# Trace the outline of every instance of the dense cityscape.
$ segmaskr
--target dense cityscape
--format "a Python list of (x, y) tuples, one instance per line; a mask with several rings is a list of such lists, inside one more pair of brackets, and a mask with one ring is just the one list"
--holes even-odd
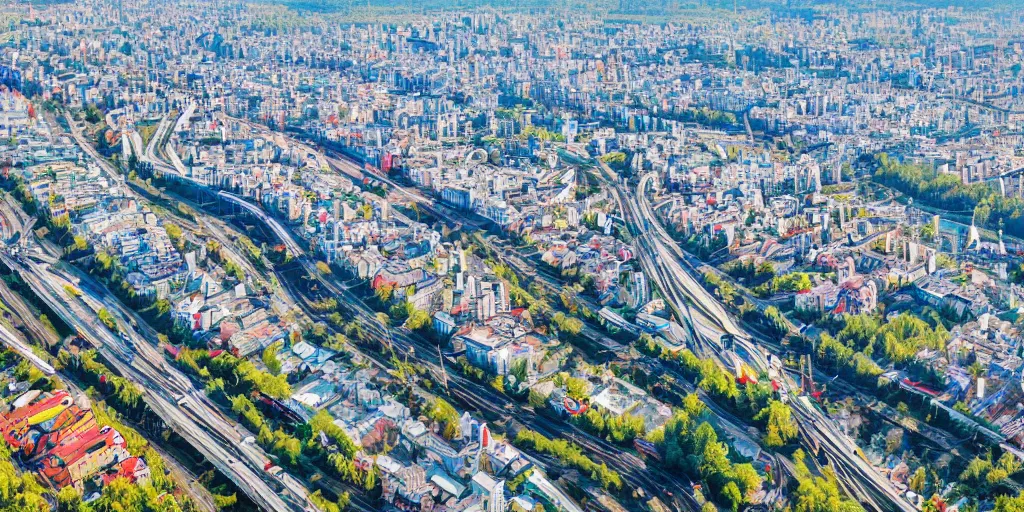
[(1015, 2), (736, 0), (548, 2), (410, 1), (45, 0), (0, 4), (0, 436), (0, 511), (120, 512), (565, 511), (1011, 512), (1024, 509), (1024, 10)]

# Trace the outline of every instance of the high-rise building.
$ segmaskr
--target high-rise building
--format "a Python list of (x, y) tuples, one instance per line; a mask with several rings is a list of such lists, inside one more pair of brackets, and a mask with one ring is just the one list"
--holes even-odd
[(503, 479), (495, 481), (493, 488), (490, 491), (487, 508), (488, 512), (505, 512), (507, 504), (504, 494), (505, 483)]

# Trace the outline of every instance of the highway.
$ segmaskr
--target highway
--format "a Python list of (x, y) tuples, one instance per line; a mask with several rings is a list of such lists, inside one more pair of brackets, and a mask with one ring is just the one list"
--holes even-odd
[[(759, 372), (771, 371), (766, 351), (758, 341), (735, 322), (720, 302), (704, 289), (689, 270), (686, 256), (665, 230), (646, 197), (646, 187), (657, 174), (651, 173), (642, 176), (635, 190), (625, 190), (618, 177), (605, 163), (598, 162), (612, 186), (612, 190), (628, 224), (637, 236), (637, 255), (646, 273), (666, 297), (666, 301), (680, 317), (688, 321), (695, 353), (701, 358), (712, 357), (728, 368), (734, 368), (738, 360)], [(790, 400), (804, 442), (814, 448), (820, 448), (835, 470), (841, 484), (848, 493), (867, 507), (881, 512), (895, 510), (911, 512), (915, 509), (886, 478), (882, 477), (860, 454), (853, 443), (813, 404), (804, 397)], [(783, 372), (776, 372), (784, 391), (798, 390), (799, 386)], [(731, 334), (742, 353), (734, 353), (722, 345), (722, 334)]]
[[(79, 330), (118, 373), (139, 385), (143, 390), (148, 405), (176, 432), (192, 445), (256, 504), (267, 511), (282, 511), (315, 510), (304, 487), (294, 484), (294, 479), (285, 472), (280, 480), (263, 470), (268, 457), (257, 447), (241, 447), (242, 437), (202, 391), (196, 389), (188, 378), (164, 362), (162, 354), (154, 348), (157, 344), (154, 331), (150, 330), (148, 339), (131, 329), (124, 330), (131, 343), (127, 343), (98, 323), (94, 312), (86, 309), (83, 302), (68, 299), (62, 287), (53, 285), (62, 278), (38, 263), (17, 261), (5, 254), (1, 257), (13, 270), (17, 269), (37, 294), (69, 325)], [(115, 180), (121, 178), (116, 170), (97, 153), (68, 117), (76, 143), (89, 155)], [(105, 307), (117, 302), (108, 291), (101, 296), (83, 296)], [(122, 304), (116, 309), (122, 317), (133, 314)], [(74, 278), (68, 278), (67, 284), (76, 285)]]
[(21, 275), (37, 295), (70, 326), (78, 331), (117, 372), (140, 386), (146, 402), (165, 423), (203, 454), (215, 467), (229, 478), (258, 505), (266, 510), (279, 511), (306, 510), (305, 496), (292, 496), (290, 491), (281, 493), (277, 485), (271, 486), (265, 480), (263, 467), (266, 460), (239, 449), (241, 438), (205, 395), (194, 387), (188, 378), (165, 363), (161, 354), (138, 335), (127, 329), (123, 331), (130, 341), (119, 338), (98, 322), (95, 311), (85, 307), (91, 301), (102, 308), (103, 301), (84, 294), (82, 300), (68, 300), (62, 285), (75, 285), (73, 281), (52, 272), (42, 264), (18, 261), (2, 254), (3, 262)]
[(2, 324), (0, 324), (0, 343), (7, 346), (8, 348), (22, 356), (48, 376), (53, 376), (56, 372), (53, 366), (45, 360), (34, 353), (30, 347)]
[[(50, 344), (52, 339), (59, 337), (40, 323), (22, 297), (8, 288), (5, 283), (0, 282), (0, 295), (3, 299), (4, 304), (11, 308), (15, 313), (24, 327), (30, 331), (32, 337), (39, 341)], [(150, 443), (151, 447), (158, 451), (178, 481), (187, 485), (187, 491), (197, 505), (201, 506), (203, 510), (214, 511), (216, 507), (210, 492), (197, 482), (198, 477), (165, 452), (158, 445)], [(2, 329), (3, 336), (0, 336), (0, 340), (11, 348), (20, 351), (16, 346), (25, 346), (20, 337), (6, 329)], [(40, 358), (29, 358), (31, 362), (45, 374), (54, 375), (53, 367)], [(82, 394), (73, 384), (73, 379), (64, 373), (60, 372), (66, 385)]]

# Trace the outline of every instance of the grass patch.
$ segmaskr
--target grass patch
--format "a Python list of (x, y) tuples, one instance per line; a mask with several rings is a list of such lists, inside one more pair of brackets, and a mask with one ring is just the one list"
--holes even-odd
[(136, 125), (136, 129), (139, 133), (142, 139), (144, 146), (148, 146), (149, 142), (157, 130), (159, 124), (155, 123), (140, 124), (142, 123)]

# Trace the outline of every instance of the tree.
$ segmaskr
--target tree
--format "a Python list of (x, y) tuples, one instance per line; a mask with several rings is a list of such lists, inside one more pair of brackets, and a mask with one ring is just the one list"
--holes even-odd
[(369, 471), (366, 472), (364, 480), (363, 485), (364, 490), (369, 491), (373, 491), (378, 485), (379, 480), (377, 475), (377, 471), (376, 467), (371, 467)]
[(799, 483), (794, 496), (795, 500), (794, 512), (859, 512), (864, 509), (855, 502), (845, 499), (840, 490), (830, 469), (826, 468), (823, 472), (828, 476), (824, 477), (798, 479)]
[(316, 261), (316, 267), (318, 271), (321, 275), (330, 275), (332, 272), (330, 266), (326, 262), (322, 261)]
[(282, 464), (291, 467), (295, 467), (301, 455), (301, 443), (297, 438), (290, 436), (280, 429), (274, 432), (274, 442), (271, 451), (278, 456)]
[(338, 301), (333, 297), (325, 297), (325, 298), (315, 301), (309, 306), (316, 311), (321, 313), (325, 313), (337, 310), (338, 306)]
[(770, 448), (778, 448), (784, 446), (797, 437), (798, 433), (798, 426), (794, 418), (792, 418), (792, 411), (788, 405), (776, 400), (773, 400), (768, 403), (768, 407), (762, 410), (754, 417), (755, 421), (761, 421), (766, 425), (765, 444)]
[(625, 153), (619, 152), (611, 152), (601, 156), (600, 160), (607, 164), (614, 169), (621, 169), (625, 167), (626, 157)]
[(776, 275), (776, 271), (773, 264), (769, 261), (763, 261), (757, 268), (755, 274), (756, 275), (763, 278), (768, 279), (772, 278)]
[(428, 313), (419, 309), (413, 308), (413, 309), (405, 323), (406, 327), (412, 330), (422, 330), (430, 326), (431, 326), (431, 319)]
[(86, 110), (85, 118), (87, 122), (94, 124), (100, 122), (103, 118), (102, 112), (94, 105), (89, 105)]
[(116, 321), (112, 314), (105, 308), (101, 308), (97, 313), (99, 319), (109, 330), (117, 332), (118, 329)]
[(557, 330), (559, 334), (564, 334), (570, 337), (576, 337), (580, 335), (583, 329), (584, 325), (580, 319), (568, 316), (561, 312), (557, 312), (552, 317), (552, 326)]
[(503, 375), (497, 375), (489, 382), (492, 388), (500, 393), (504, 393), (505, 389), (505, 383)]
[(798, 292), (810, 290), (813, 285), (808, 274), (801, 272), (794, 272), (773, 277), (770, 282), (763, 285), (756, 290), (759, 295), (766, 296), (773, 293), (780, 292)]
[(731, 465), (727, 457), (728, 450), (726, 445), (717, 440), (717, 434), (709, 423), (704, 422), (700, 425), (695, 433), (698, 446), (703, 442), (702, 459), (699, 469), (702, 477), (707, 478), (727, 473), (730, 469)]
[(909, 489), (918, 494), (923, 494), (926, 482), (926, 470), (922, 465), (913, 473), (909, 479), (908, 484)]
[(974, 389), (978, 382), (979, 378), (985, 375), (985, 368), (976, 360), (967, 368), (968, 372), (971, 377), (967, 395), (969, 396), (974, 394)]
[(974, 210), (974, 220), (975, 224), (982, 226), (987, 225), (988, 221), (991, 216), (992, 210), (991, 206), (986, 203), (983, 203), (976, 206)]
[(1015, 497), (1007, 496), (1000, 496), (996, 498), (994, 512), (1024, 512), (1024, 493), (1022, 493)]
[(445, 433), (448, 433), (447, 426), (454, 426), (455, 430), (451, 432), (451, 437), (445, 436), (449, 439), (453, 438), (458, 432), (459, 415), (455, 408), (441, 398), (434, 398), (425, 412), (428, 418), (438, 423), (446, 425)]
[(547, 403), (547, 397), (537, 392), (532, 389), (530, 389), (528, 396), (528, 405), (533, 408), (538, 409), (543, 408)]
[(729, 504), (734, 512), (739, 510), (740, 505), (742, 505), (744, 501), (743, 495), (735, 482), (728, 482), (723, 489), (721, 493), (724, 501)]
[(575, 400), (582, 400), (588, 396), (589, 384), (586, 380), (574, 377), (566, 377), (565, 380), (566, 394)]
[(375, 295), (383, 304), (389, 303), (393, 295), (394, 290), (394, 286), (388, 283), (384, 283), (377, 287), (374, 291)]
[(334, 419), (325, 409), (321, 409), (310, 419), (309, 424), (313, 432), (323, 432), (338, 448), (338, 452), (349, 459), (355, 458), (358, 448), (341, 427), (334, 423)]
[(278, 359), (277, 355), (283, 345), (282, 341), (279, 340), (272, 343), (265, 348), (262, 353), (262, 361), (272, 375), (276, 376), (280, 374), (282, 368), (282, 364)]
[(259, 432), (264, 428), (266, 422), (263, 416), (252, 402), (246, 397), (242, 395), (236, 395), (231, 399), (232, 411), (241, 416), (245, 422), (246, 426), (252, 430)]
[(538, 433), (524, 428), (517, 432), (513, 444), (522, 449), (531, 450), (543, 454), (553, 456), (567, 466), (573, 467), (590, 476), (592, 480), (599, 482), (606, 489), (612, 491), (619, 491), (622, 487), (621, 475), (610, 469), (604, 464), (599, 465), (585, 455), (580, 447), (563, 439), (550, 439)]
[(85, 251), (88, 247), (88, 242), (85, 237), (76, 235), (73, 239), (73, 244), (71, 247), (72, 251)]
[(181, 228), (173, 223), (167, 222), (164, 224), (164, 228), (167, 234), (173, 245), (174, 245), (180, 249), (180, 245), (182, 238), (183, 234)]
[(213, 498), (215, 506), (219, 510), (229, 509), (237, 504), (237, 493), (233, 493), (229, 495), (225, 495), (213, 494)]
[(751, 464), (747, 463), (743, 464), (737, 464), (733, 466), (733, 479), (737, 484), (745, 499), (749, 499), (761, 489), (762, 484), (762, 480), (760, 476)]
[(90, 503), (90, 507), (93, 511), (98, 512), (143, 511), (148, 509), (147, 504), (148, 498), (143, 488), (132, 483), (127, 478), (117, 478), (104, 487), (100, 497), (95, 501)]
[(79, 512), (82, 502), (81, 496), (75, 488), (71, 486), (68, 486), (61, 489), (57, 494), (57, 508), (59, 512)]

